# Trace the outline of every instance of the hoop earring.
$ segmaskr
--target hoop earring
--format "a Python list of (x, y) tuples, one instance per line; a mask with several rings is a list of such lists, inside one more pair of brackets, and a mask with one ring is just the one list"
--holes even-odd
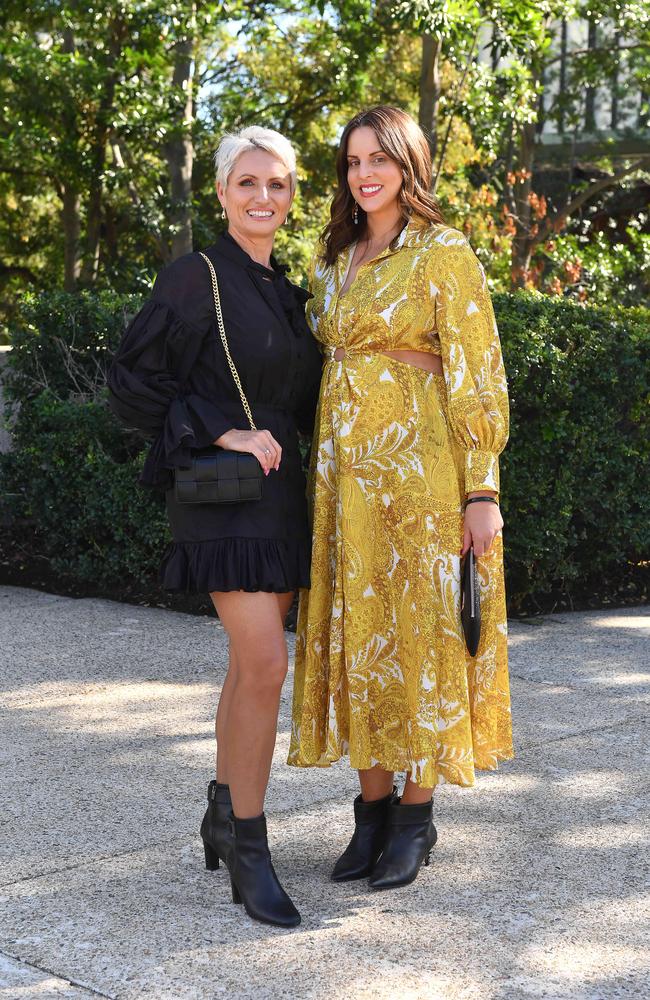
[(358, 205), (355, 201), (355, 203), (352, 214), (353, 221), (354, 225), (358, 225), (359, 206)]

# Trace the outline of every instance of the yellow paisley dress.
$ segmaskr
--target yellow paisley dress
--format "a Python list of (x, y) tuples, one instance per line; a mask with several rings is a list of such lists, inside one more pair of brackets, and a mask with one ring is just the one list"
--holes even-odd
[[(460, 552), (463, 528), (462, 502), (467, 491), (499, 488), (498, 455), (508, 439), (507, 386), (497, 330), (483, 269), (461, 232), (413, 217), (392, 247), (360, 267), (346, 295), (339, 295), (355, 250), (353, 245), (330, 267), (317, 257), (312, 267), (308, 320), (324, 354), (324, 369), (313, 444), (310, 477), (313, 529), (311, 589), (300, 592), (289, 765), (326, 767), (347, 753), (354, 769), (381, 768), (407, 773), (413, 781), (427, 788), (446, 781), (463, 786), (473, 785), (475, 768), (492, 770), (513, 756), (507, 657), (507, 634), (501, 533), (478, 563), (483, 624), (481, 642), (475, 658), (467, 655), (460, 623)], [(382, 350), (424, 350), (442, 356), (444, 376), (383, 356)], [(340, 362), (332, 357), (337, 346), (347, 352)]]

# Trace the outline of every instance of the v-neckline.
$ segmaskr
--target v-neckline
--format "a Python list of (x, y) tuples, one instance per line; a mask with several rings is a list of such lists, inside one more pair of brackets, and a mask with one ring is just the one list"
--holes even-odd
[(345, 291), (343, 290), (350, 272), (355, 252), (358, 245), (358, 240), (351, 245), (346, 268), (339, 289), (337, 298), (340, 299), (345, 297), (356, 280), (359, 268), (358, 268), (353, 280)]
[(357, 240), (350, 246), (347, 264), (337, 295), (336, 304), (347, 297), (358, 280), (361, 268), (383, 259), (384, 255), (391, 256), (400, 250), (404, 244), (409, 230), (411, 226), (411, 221), (408, 221), (398, 235), (398, 241), (397, 245), (394, 249), (390, 250), (390, 243), (374, 257), (358, 265), (353, 279), (345, 291), (343, 290), (351, 269), (355, 251), (358, 246), (359, 241)]

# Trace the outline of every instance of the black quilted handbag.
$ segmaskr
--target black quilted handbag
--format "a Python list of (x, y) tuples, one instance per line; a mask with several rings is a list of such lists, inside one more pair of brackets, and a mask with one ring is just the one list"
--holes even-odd
[(464, 558), (461, 576), (461, 621), (467, 649), (471, 656), (475, 656), (479, 645), (481, 632), (480, 588), (473, 549), (471, 546)]
[(208, 451), (194, 453), (190, 469), (175, 469), (175, 497), (178, 503), (233, 503), (260, 499), (262, 494), (262, 469), (256, 457), (249, 453), (242, 453), (213, 448)]
[[(214, 447), (195, 452), (189, 469), (175, 469), (175, 498), (177, 502), (190, 504), (205, 503), (234, 503), (262, 499), (262, 468), (256, 457), (249, 453), (237, 452)], [(212, 263), (206, 255), (201, 253), (210, 270), (217, 323), (229, 366), (252, 431), (256, 430), (251, 411), (229, 350), (222, 314), (217, 277)]]

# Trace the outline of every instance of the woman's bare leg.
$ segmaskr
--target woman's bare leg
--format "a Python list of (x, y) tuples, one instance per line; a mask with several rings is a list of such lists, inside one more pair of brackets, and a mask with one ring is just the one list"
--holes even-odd
[(377, 766), (370, 769), (359, 770), (358, 773), (361, 789), (363, 802), (372, 802), (383, 798), (390, 794), (393, 787), (394, 777), (394, 773), (384, 770)]
[(237, 662), (231, 645), (229, 651), (229, 666), (219, 699), (215, 722), (215, 734), (217, 743), (216, 758), (216, 777), (218, 782), (228, 784), (227, 753), (225, 731), (225, 727), (232, 691), (235, 685), (237, 669)]
[(286, 593), (277, 593), (274, 595), (277, 601), (280, 614), (282, 618), (283, 628), (288, 614), (293, 604), (294, 596), (294, 592), (288, 592)]
[(433, 788), (424, 788), (420, 785), (417, 785), (407, 777), (401, 801), (403, 806), (419, 806), (426, 802), (430, 802), (433, 795)]
[[(215, 722), (215, 735), (217, 744), (216, 757), (216, 778), (218, 782), (228, 784), (227, 752), (225, 730), (226, 722), (231, 695), (235, 685), (237, 669), (237, 661), (231, 644), (229, 642), (229, 665), (219, 699)], [(281, 615), (284, 622), (293, 602), (293, 592), (283, 594), (275, 594)]]
[(284, 632), (284, 620), (293, 596), (261, 593), (229, 592), (211, 595), (220, 619), (228, 635), (237, 666), (228, 695), (227, 710), (222, 716), (226, 755), (226, 772), (235, 814), (240, 819), (256, 817), (262, 813), (275, 742), (280, 694), (287, 670), (287, 650)]

